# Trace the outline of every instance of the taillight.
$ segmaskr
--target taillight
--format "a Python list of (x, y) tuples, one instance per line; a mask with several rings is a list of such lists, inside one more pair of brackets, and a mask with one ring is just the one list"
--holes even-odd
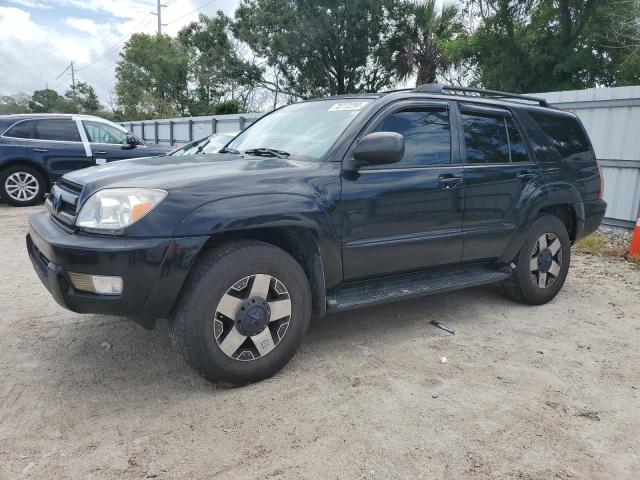
[(604, 177), (602, 168), (599, 163), (597, 163), (598, 173), (599, 174), (600, 186), (598, 196), (598, 200), (602, 200), (604, 196)]

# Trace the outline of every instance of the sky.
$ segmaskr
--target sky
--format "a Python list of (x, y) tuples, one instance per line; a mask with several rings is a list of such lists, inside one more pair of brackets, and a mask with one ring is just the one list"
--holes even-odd
[[(157, 29), (157, 17), (150, 12), (156, 12), (156, 0), (0, 0), (0, 94), (32, 93), (35, 89), (52, 88), (63, 94), (71, 83), (70, 70), (57, 78), (73, 60), (76, 73), (76, 81), (86, 81), (92, 85), (103, 102), (108, 102), (115, 83), (115, 67), (122, 45), (132, 32), (154, 33)], [(174, 36), (180, 28), (197, 18), (200, 12), (211, 16), (219, 9), (232, 16), (240, 0), (161, 0), (166, 6), (162, 10), (163, 31)]]

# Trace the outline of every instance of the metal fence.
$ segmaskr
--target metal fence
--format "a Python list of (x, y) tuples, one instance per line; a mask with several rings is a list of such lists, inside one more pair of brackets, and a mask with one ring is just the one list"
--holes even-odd
[[(604, 224), (615, 227), (633, 228), (639, 212), (640, 200), (640, 85), (629, 87), (603, 88), (574, 91), (540, 93), (536, 95), (546, 98), (548, 102), (560, 108), (574, 112), (581, 118), (593, 143), (596, 154), (602, 167), (605, 181), (605, 192), (604, 197), (608, 204)], [(179, 145), (216, 132), (238, 132), (262, 116), (264, 114), (225, 115), (125, 122), (121, 124), (146, 140), (162, 144)]]
[(185, 144), (213, 133), (239, 132), (245, 128), (263, 115), (262, 113), (247, 113), (241, 114), (208, 116), (136, 121), (124, 122), (120, 124), (144, 140), (155, 143), (175, 146)]

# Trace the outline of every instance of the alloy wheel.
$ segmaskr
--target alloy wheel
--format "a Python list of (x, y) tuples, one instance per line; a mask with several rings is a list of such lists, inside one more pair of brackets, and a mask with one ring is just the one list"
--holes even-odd
[(15, 172), (8, 176), (5, 181), (5, 190), (12, 199), (21, 202), (27, 202), (33, 200), (38, 195), (40, 188), (39, 182), (32, 174), (25, 172)]
[(545, 233), (537, 240), (532, 253), (530, 263), (530, 270), (535, 284), (540, 288), (548, 288), (553, 284), (561, 272), (562, 262), (562, 252), (561, 243), (558, 237), (552, 233)]
[(250, 361), (262, 358), (278, 346), (286, 334), (291, 316), (291, 300), (288, 291), (282, 282), (275, 277), (265, 274), (255, 274), (243, 278), (230, 287), (218, 303), (214, 317), (214, 336), (219, 347), (227, 356), (240, 361)]

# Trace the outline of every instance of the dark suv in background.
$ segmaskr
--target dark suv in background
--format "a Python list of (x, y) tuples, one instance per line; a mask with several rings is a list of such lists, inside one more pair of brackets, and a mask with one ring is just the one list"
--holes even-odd
[(559, 292), (568, 273), (572, 243), (597, 229), (605, 212), (601, 176), (591, 144), (577, 116), (549, 107), (544, 100), (498, 92), (428, 85), (405, 91), (319, 99), (282, 107), (252, 124), (215, 155), (198, 154), (136, 160), (69, 173), (55, 186), (45, 204), (48, 211), (31, 216), (27, 244), (32, 263), (46, 287), (61, 305), (77, 312), (128, 316), (150, 329), (158, 317), (169, 317), (170, 336), (191, 366), (208, 379), (242, 384), (268, 377), (284, 366), (300, 344), (312, 316), (427, 294), (498, 282), (511, 299), (535, 306), (549, 301)]
[(32, 205), (42, 201), (50, 186), (65, 173), (82, 168), (121, 159), (159, 155), (169, 152), (172, 148), (155, 145), (149, 145), (117, 124), (97, 117), (80, 115), (45, 114), (0, 115), (0, 199), (17, 206)]

